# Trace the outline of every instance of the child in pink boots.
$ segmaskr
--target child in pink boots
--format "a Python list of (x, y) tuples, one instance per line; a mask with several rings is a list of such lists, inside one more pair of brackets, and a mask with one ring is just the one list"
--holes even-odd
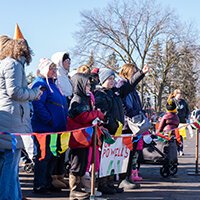
[(136, 136), (136, 138), (133, 143), (133, 152), (132, 163), (131, 178), (130, 176), (131, 181), (136, 182), (134, 181), (139, 181), (143, 180), (142, 177), (139, 176), (138, 171), (137, 164), (138, 166), (138, 161), (139, 151), (141, 151), (143, 147), (143, 139), (142, 137), (138, 138)]

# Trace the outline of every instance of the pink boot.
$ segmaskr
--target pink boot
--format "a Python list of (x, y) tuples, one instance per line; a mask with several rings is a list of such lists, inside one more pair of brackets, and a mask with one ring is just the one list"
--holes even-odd
[(136, 169), (137, 170), (132, 170), (131, 177), (132, 181), (139, 181), (143, 180), (143, 178), (139, 176), (138, 175), (138, 170)]

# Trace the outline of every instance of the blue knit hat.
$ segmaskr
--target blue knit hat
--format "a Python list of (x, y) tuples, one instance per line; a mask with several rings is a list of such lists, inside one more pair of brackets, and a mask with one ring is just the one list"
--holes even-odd
[(114, 71), (108, 68), (100, 68), (99, 71), (99, 79), (101, 84), (103, 84), (109, 77), (113, 75), (114, 77), (115, 75)]

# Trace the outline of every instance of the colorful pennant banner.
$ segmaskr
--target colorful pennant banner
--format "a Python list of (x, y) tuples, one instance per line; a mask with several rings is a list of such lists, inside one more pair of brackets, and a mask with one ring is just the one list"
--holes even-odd
[[(92, 143), (92, 138), (94, 131), (94, 126), (90, 126), (92, 127), (88, 127), (80, 129), (69, 131), (62, 132), (44, 133), (16, 133), (0, 132), (0, 134), (6, 134), (11, 136), (12, 138), (12, 150), (15, 151), (17, 142), (16, 136), (19, 135), (30, 135), (35, 136), (40, 146), (41, 154), (40, 160), (44, 159), (46, 154), (46, 139), (47, 135), (50, 135), (50, 146), (49, 144), (50, 149), (54, 156), (56, 156), (65, 152), (69, 147), (72, 148), (82, 148), (89, 147)], [(156, 135), (166, 140), (170, 140), (170, 136), (169, 135), (171, 131), (175, 131), (176, 136), (179, 141), (178, 133), (177, 135), (178, 131), (180, 134), (180, 129), (186, 128), (188, 125), (192, 125), (196, 128), (200, 130), (200, 122), (196, 121), (191, 124), (188, 124), (184, 126), (164, 132), (158, 133)], [(131, 135), (123, 137), (122, 132), (122, 125), (119, 121), (119, 125), (114, 137), (122, 137), (123, 144), (129, 149), (132, 150), (133, 148), (132, 136)], [(97, 133), (98, 145), (102, 144), (101, 143), (100, 139), (100, 135), (103, 134), (100, 127), (97, 126)], [(58, 142), (59, 144), (59, 149), (58, 146)], [(165, 135), (167, 134), (168, 136)]]

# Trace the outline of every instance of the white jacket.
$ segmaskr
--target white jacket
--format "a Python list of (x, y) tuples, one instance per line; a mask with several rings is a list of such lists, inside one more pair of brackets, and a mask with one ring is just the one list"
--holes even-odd
[[(8, 57), (0, 61), (0, 132), (19, 133), (27, 133), (32, 132), (31, 122), (30, 115), (30, 108), (29, 101), (33, 100), (37, 97), (39, 92), (39, 88), (31, 89), (27, 88), (27, 83), (23, 65), (22, 64), (23, 61), (19, 62), (9, 57)], [(12, 149), (12, 141), (11, 136), (3, 134), (4, 135), (0, 134), (0, 149)], [(17, 141), (16, 148), (23, 148), (23, 144), (20, 136), (16, 136)]]
[(64, 96), (68, 97), (72, 96), (73, 90), (72, 84), (70, 79), (69, 78), (68, 74), (68, 70), (66, 70), (63, 66), (63, 60), (62, 62), (63, 56), (66, 52), (55, 52), (57, 53), (53, 54), (51, 58), (52, 62), (54, 62), (57, 66), (58, 70), (57, 75), (57, 81), (56, 83), (58, 87), (61, 91)]

